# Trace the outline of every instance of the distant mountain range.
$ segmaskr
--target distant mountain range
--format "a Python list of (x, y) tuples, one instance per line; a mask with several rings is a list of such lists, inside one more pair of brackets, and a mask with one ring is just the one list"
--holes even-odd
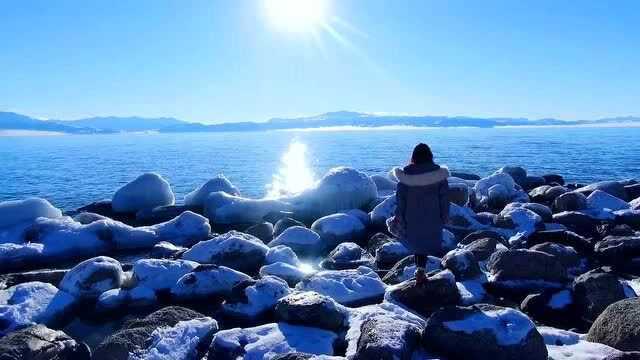
[(472, 127), (487, 128), (503, 126), (550, 126), (573, 125), (601, 125), (623, 123), (632, 123), (640, 125), (640, 117), (621, 117), (592, 120), (577, 120), (541, 119), (531, 120), (524, 118), (485, 118), (463, 117), (379, 115), (345, 111), (324, 113), (317, 116), (293, 118), (274, 118), (264, 122), (241, 122), (206, 125), (201, 123), (189, 122), (173, 118), (111, 117), (96, 117), (74, 120), (41, 120), (11, 112), (0, 112), (0, 130), (23, 130), (46, 131), (80, 134), (157, 131), (162, 132), (214, 132), (237, 131), (257, 131), (335, 127), (373, 127), (396, 126), (431, 127)]

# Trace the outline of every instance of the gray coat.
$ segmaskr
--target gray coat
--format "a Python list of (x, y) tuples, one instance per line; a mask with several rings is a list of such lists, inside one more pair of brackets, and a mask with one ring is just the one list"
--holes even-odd
[(432, 163), (431, 164), (409, 165), (402, 169), (396, 168), (393, 173), (399, 180), (396, 193), (397, 203), (396, 213), (404, 222), (406, 238), (401, 240), (409, 250), (415, 254), (439, 256), (443, 255), (442, 242), (442, 232), (444, 224), (448, 221), (449, 211), (448, 188), (448, 170)]

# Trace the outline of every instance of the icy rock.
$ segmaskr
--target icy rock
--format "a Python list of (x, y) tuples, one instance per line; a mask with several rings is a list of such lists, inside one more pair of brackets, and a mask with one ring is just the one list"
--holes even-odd
[[(144, 247), (151, 247), (156, 243), (162, 241), (169, 241), (174, 244), (182, 246), (190, 246), (208, 237), (211, 230), (210, 224), (206, 218), (200, 215), (190, 211), (185, 211), (173, 219), (166, 222), (147, 227), (141, 227), (136, 229), (148, 229), (155, 233), (156, 237), (153, 243)], [(127, 246), (121, 246), (123, 249)]]
[(591, 209), (598, 209), (596, 210), (608, 209), (612, 211), (628, 209), (630, 206), (627, 202), (600, 190), (594, 190), (587, 198), (587, 207)]
[(593, 321), (611, 304), (626, 298), (623, 286), (615, 275), (598, 269), (594, 269), (577, 277), (573, 283), (573, 295), (574, 301), (582, 316), (587, 319)]
[(294, 226), (307, 227), (303, 223), (299, 221), (289, 217), (285, 217), (280, 219), (275, 223), (273, 237), (275, 238), (279, 236), (281, 234), (287, 229)]
[(265, 264), (271, 264), (279, 262), (285, 263), (294, 266), (299, 266), (300, 262), (295, 252), (289, 247), (285, 245), (276, 245), (269, 248), (265, 258)]
[(520, 359), (545, 360), (548, 355), (544, 340), (530, 319), (525, 315), (517, 310), (485, 304), (480, 304), (469, 307), (448, 307), (436, 312), (429, 318), (424, 332), (423, 342), (427, 349), (450, 358), (479, 359)]
[(142, 286), (157, 291), (169, 291), (175, 283), (184, 275), (192, 271), (200, 265), (197, 262), (185, 260), (149, 259), (140, 259), (133, 264), (133, 276), (137, 286)]
[(322, 268), (332, 270), (337, 270), (354, 269), (360, 266), (366, 266), (371, 268), (374, 266), (375, 262), (374, 258), (358, 245), (352, 242), (340, 243), (334, 250), (332, 250), (329, 254), (326, 259), (322, 261), (321, 266)]
[(275, 262), (268, 265), (262, 267), (259, 272), (260, 276), (264, 277), (269, 275), (278, 277), (286, 281), (290, 286), (294, 286), (302, 280), (307, 274), (299, 268), (295, 266), (288, 263), (280, 262)]
[(502, 172), (497, 172), (489, 176), (477, 181), (473, 189), (476, 197), (476, 201), (483, 207), (500, 207), (500, 205), (505, 205), (507, 202), (521, 200), (528, 201), (528, 197), (526, 193), (516, 188), (516, 184), (514, 180), (509, 174)]
[(397, 205), (397, 200), (395, 194), (385, 199), (373, 208), (373, 210), (369, 213), (370, 221), (373, 225), (379, 228), (386, 227), (386, 220), (394, 215)]
[(223, 305), (222, 310), (225, 315), (235, 319), (246, 320), (244, 321), (253, 320), (260, 317), (274, 308), (278, 300), (289, 294), (291, 290), (286, 282), (278, 277), (269, 276), (265, 276), (255, 281), (250, 281), (242, 284), (233, 290), (234, 293), (240, 292), (237, 294), (233, 294)]
[(80, 298), (94, 299), (104, 292), (108, 290), (121, 287), (124, 281), (124, 273), (120, 264), (117, 260), (104, 256), (101, 256), (83, 261), (67, 272), (60, 283), (60, 289), (70, 294)]
[(245, 329), (238, 328), (219, 331), (214, 337), (209, 350), (209, 356), (217, 360), (234, 360), (241, 358), (248, 360), (255, 360), (270, 359), (279, 354), (285, 354), (293, 352), (300, 352), (315, 354), (333, 355), (333, 344), (337, 339), (337, 335), (331, 331), (310, 327), (292, 325), (285, 323), (273, 323)]
[(223, 266), (211, 265), (200, 265), (191, 272), (182, 276), (172, 288), (171, 293), (176, 299), (185, 301), (194, 300), (203, 300), (217, 296), (225, 296), (229, 295), (234, 287), (245, 281), (251, 280), (251, 277), (243, 273)]
[(44, 359), (67, 360), (91, 360), (91, 351), (87, 345), (76, 341), (63, 332), (50, 329), (43, 325), (39, 324), (12, 333), (0, 339), (0, 353), (3, 360)]
[(331, 214), (352, 209), (363, 209), (369, 206), (378, 196), (376, 185), (366, 174), (351, 168), (344, 167), (332, 168), (313, 188), (311, 188), (288, 200), (293, 204), (294, 211), (301, 219), (316, 219)]
[(201, 185), (184, 197), (184, 204), (188, 206), (204, 206), (205, 201), (209, 194), (220, 191), (235, 196), (240, 196), (240, 191), (223, 175), (221, 174), (216, 177), (207, 181), (207, 182)]
[(150, 307), (156, 305), (158, 302), (158, 298), (155, 291), (153, 289), (143, 286), (137, 286), (131, 289), (127, 289), (119, 288), (106, 291), (99, 296), (96, 302), (96, 311), (99, 313), (107, 313), (116, 311), (125, 308), (130, 309)]
[(410, 360), (414, 352), (419, 347), (421, 335), (421, 329), (417, 326), (407, 322), (381, 316), (368, 319), (362, 323), (360, 331), (360, 337), (357, 342), (357, 349), (353, 359), (405, 359)]
[(218, 236), (210, 240), (202, 241), (195, 245), (181, 256), (184, 259), (209, 264), (215, 264), (232, 268), (243, 272), (252, 273), (256, 273), (264, 263), (269, 248), (258, 239), (251, 235), (235, 231), (231, 231)]
[(371, 176), (371, 180), (375, 183), (378, 192), (387, 191), (395, 191), (397, 186), (397, 181), (395, 181), (391, 179), (386, 175), (375, 174)]
[(607, 345), (623, 351), (640, 351), (640, 334), (637, 332), (640, 327), (640, 299), (634, 298), (619, 301), (610, 305), (600, 314), (592, 325), (587, 336), (587, 340)]
[(0, 291), (0, 337), (10, 332), (20, 328), (35, 324), (40, 323), (50, 326), (55, 325), (71, 312), (73, 306), (75, 301), (74, 297), (64, 292), (59, 290), (54, 286), (48, 283), (36, 282), (25, 282)]
[(424, 283), (417, 285), (415, 280), (406, 281), (397, 285), (390, 287), (385, 296), (386, 301), (401, 305), (423, 316), (428, 316), (434, 311), (443, 306), (455, 305), (460, 304), (461, 298), (456, 283), (454, 275), (448, 270), (444, 270), (428, 276)]
[(523, 207), (521, 203), (511, 203), (504, 208), (499, 214), (496, 225), (500, 227), (510, 228), (519, 233), (529, 235), (542, 226), (543, 221), (541, 217), (534, 212)]
[(0, 202), (0, 229), (11, 226), (32, 221), (39, 217), (52, 218), (58, 218), (62, 216), (62, 212), (58, 209), (52, 206), (47, 200), (33, 197), (22, 200)]
[(274, 229), (273, 225), (269, 222), (263, 222), (252, 226), (248, 228), (243, 232), (254, 236), (259, 239), (266, 244), (273, 240), (273, 235)]
[(204, 214), (213, 224), (252, 224), (261, 223), (268, 214), (275, 212), (290, 211), (292, 206), (282, 201), (274, 199), (252, 199), (230, 195), (225, 192), (215, 192), (210, 194), (205, 200), (204, 205)]
[(365, 235), (366, 229), (363, 223), (356, 217), (342, 213), (336, 213), (338, 214), (327, 215), (317, 220), (312, 224), (311, 229), (317, 232), (322, 240), (325, 244), (327, 250), (330, 250), (342, 242), (351, 242), (361, 240)]
[(481, 271), (477, 260), (472, 252), (464, 249), (456, 249), (447, 253), (442, 259), (442, 267), (451, 271), (457, 280), (467, 280), (475, 278), (481, 275)]
[(455, 227), (458, 227), (473, 231), (480, 230), (488, 228), (488, 226), (479, 222), (473, 210), (467, 207), (462, 207), (452, 203), (450, 203), (450, 215), (449, 213), (450, 224)]
[(448, 197), (449, 201), (455, 204), (460, 206), (464, 206), (468, 203), (469, 199), (470, 190), (466, 180), (454, 177), (448, 177), (448, 184), (449, 188), (448, 193)]
[(296, 287), (297, 290), (306, 291), (314, 291), (332, 298), (343, 305), (352, 306), (359, 304), (375, 303), (383, 297), (385, 289), (385, 285), (374, 271), (369, 268), (361, 266), (357, 269), (351, 270), (329, 270), (317, 272), (300, 282)]
[(519, 166), (504, 166), (497, 171), (497, 173), (504, 173), (510, 175), (516, 183), (522, 187), (524, 187), (526, 183), (527, 173), (526, 169)]
[(399, 241), (393, 241), (384, 244), (379, 247), (375, 252), (375, 256), (376, 262), (377, 267), (381, 269), (387, 269), (391, 267), (404, 258), (410, 255), (410, 251)]
[(620, 269), (624, 269), (632, 265), (632, 260), (638, 257), (640, 249), (640, 236), (607, 236), (595, 245), (594, 251), (600, 260), (607, 264), (612, 265)]
[(278, 320), (297, 325), (310, 326), (339, 332), (346, 326), (348, 314), (348, 310), (331, 298), (312, 291), (304, 291), (291, 294), (278, 300), (275, 309), (275, 313)]
[(153, 208), (158, 206), (173, 205), (175, 198), (169, 183), (157, 173), (145, 173), (117, 190), (112, 199), (112, 207), (115, 212), (126, 213), (134, 213), (140, 210)]
[(166, 241), (162, 241), (154, 245), (149, 254), (149, 258), (164, 259), (174, 259), (178, 257), (187, 250), (187, 248), (175, 245)]
[(293, 250), (299, 257), (313, 257), (318, 256), (326, 252), (326, 245), (315, 231), (306, 228), (301, 226), (295, 226), (288, 228), (284, 231), (275, 239), (269, 243), (269, 246), (273, 248), (282, 245), (287, 246)]

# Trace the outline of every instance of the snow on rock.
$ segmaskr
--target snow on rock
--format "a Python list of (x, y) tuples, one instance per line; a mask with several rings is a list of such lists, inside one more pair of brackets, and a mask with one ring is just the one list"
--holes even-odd
[(231, 195), (224, 192), (215, 192), (210, 194), (204, 201), (204, 214), (212, 223), (219, 224), (252, 224), (261, 223), (269, 213), (287, 211), (291, 211), (291, 206), (283, 201), (272, 199), (252, 199)]
[(473, 188), (476, 198), (477, 203), (485, 207), (490, 207), (501, 204), (505, 204), (511, 201), (522, 201), (527, 202), (529, 199), (527, 193), (517, 188), (514, 180), (508, 173), (498, 171), (489, 176), (477, 181)]
[(199, 242), (181, 256), (184, 259), (209, 264), (215, 264), (229, 267), (244, 272), (251, 273), (255, 273), (264, 263), (269, 247), (267, 246), (254, 236), (233, 230), (209, 240)]
[(449, 216), (451, 225), (464, 228), (472, 231), (486, 229), (489, 227), (481, 223), (480, 223), (476, 217), (476, 213), (472, 209), (454, 204), (450, 202), (449, 212)]
[(190, 211), (185, 211), (173, 219), (166, 222), (147, 227), (156, 234), (156, 238), (154, 244), (161, 241), (169, 241), (174, 244), (184, 246), (190, 246), (202, 240), (206, 239), (211, 231), (211, 227), (208, 220), (203, 216)]
[(337, 214), (328, 215), (318, 219), (312, 224), (311, 229), (317, 232), (322, 240), (325, 244), (327, 250), (331, 250), (340, 243), (356, 241), (363, 238), (365, 235), (366, 229), (363, 223), (356, 217), (343, 213), (335, 213)]
[(215, 359), (234, 359), (241, 358), (245, 360), (266, 360), (274, 358), (278, 355), (298, 352), (319, 355), (333, 355), (333, 344), (339, 337), (333, 332), (316, 328), (292, 325), (285, 323), (272, 323), (264, 325), (245, 329), (238, 328), (219, 331), (214, 337), (209, 350), (209, 357)]
[(211, 265), (199, 265), (197, 268), (181, 277), (171, 289), (171, 294), (179, 300), (200, 300), (215, 296), (224, 296), (229, 295), (234, 287), (245, 281), (251, 280), (251, 277), (243, 273), (223, 266)]
[[(388, 284), (397, 284), (413, 278), (415, 274), (416, 268), (414, 257), (413, 255), (408, 255), (396, 263), (391, 270), (389, 270), (382, 280)], [(441, 259), (433, 256), (428, 256), (427, 258), (426, 269), (427, 273), (441, 269)]]
[(373, 174), (375, 175), (371, 175), (371, 179), (375, 184), (378, 192), (389, 191), (395, 191), (397, 186), (397, 181), (392, 180), (388, 175), (388, 174), (383, 175), (379, 174)]
[(291, 290), (286, 282), (278, 277), (269, 276), (265, 276), (245, 287), (242, 293), (243, 295), (241, 301), (235, 302), (228, 300), (224, 303), (222, 309), (225, 314), (235, 318), (246, 319), (253, 319), (262, 315), (268, 311), (273, 309), (279, 299), (289, 294)]
[(133, 277), (136, 282), (136, 286), (142, 286), (157, 291), (169, 290), (181, 277), (197, 268), (199, 264), (195, 262), (186, 260), (150, 259), (140, 259), (133, 264)]
[(101, 256), (83, 261), (67, 272), (60, 283), (60, 289), (65, 291), (70, 294), (80, 298), (97, 298), (99, 295), (108, 290), (121, 287), (124, 281), (124, 273), (120, 264), (117, 260), (104, 256)]
[[(0, 202), (0, 231), (1, 233), (3, 228), (18, 224), (32, 221), (38, 217), (53, 218), (58, 218), (62, 216), (62, 212), (50, 204), (47, 200), (39, 198), (34, 197), (21, 200)], [(2, 238), (0, 235), (0, 241)]]
[(491, 310), (482, 310), (473, 314), (470, 316), (460, 320), (445, 321), (443, 325), (450, 330), (456, 332), (463, 332), (469, 334), (485, 330), (488, 330), (494, 334), (497, 344), (502, 345), (512, 345), (521, 343), (531, 330), (535, 328), (533, 322), (524, 314), (516, 310), (508, 308)]
[(544, 326), (540, 326), (536, 329), (543, 337), (548, 351), (549, 359), (552, 360), (578, 359), (585, 360), (603, 360), (622, 355), (622, 352), (618, 350), (603, 344), (585, 341), (584, 335), (570, 331)]
[(270, 247), (266, 255), (265, 262), (267, 264), (272, 264), (280, 262), (288, 264), (294, 266), (299, 266), (300, 262), (295, 252), (289, 247), (285, 245), (274, 245), (276, 246)]
[(127, 289), (119, 288), (106, 291), (99, 296), (96, 303), (96, 311), (99, 313), (109, 312), (125, 308), (131, 309), (139, 307), (147, 307), (157, 304), (158, 300), (156, 293), (153, 289), (143, 286), (137, 286), (131, 289)]
[(548, 302), (548, 306), (553, 309), (561, 309), (565, 308), (573, 303), (573, 299), (571, 291), (565, 289), (554, 293), (551, 297)]
[(223, 175), (221, 174), (216, 177), (207, 181), (207, 182), (201, 185), (184, 197), (184, 204), (188, 206), (203, 206), (208, 195), (215, 192), (221, 191), (234, 196), (240, 196), (240, 191)]
[(363, 209), (369, 206), (378, 196), (376, 185), (369, 176), (361, 172), (351, 168), (343, 167), (338, 167), (330, 170), (314, 187), (303, 192), (289, 199), (298, 217), (304, 219), (316, 219), (331, 214), (352, 209)]
[(338, 333), (342, 332), (345, 328), (349, 314), (349, 309), (339, 304), (333, 299), (309, 290), (308, 292), (295, 292), (278, 300), (275, 310), (275, 315), (278, 320), (297, 325), (316, 327), (333, 331)]
[(74, 297), (48, 283), (38, 282), (25, 282), (0, 291), (0, 337), (10, 332), (20, 328), (39, 323), (50, 326), (70, 312), (75, 301)]
[(357, 244), (352, 242), (347, 242), (337, 245), (321, 263), (320, 266), (325, 269), (336, 270), (349, 269), (353, 269), (361, 266), (365, 266), (373, 268), (375, 264), (375, 260), (372, 255), (366, 251)]
[(600, 190), (594, 190), (587, 198), (587, 204), (588, 208), (592, 209), (597, 210), (607, 209), (613, 211), (628, 209), (630, 208), (629, 203), (605, 192)]
[(397, 200), (395, 195), (393, 195), (388, 197), (378, 204), (373, 209), (369, 214), (371, 223), (378, 227), (386, 227), (386, 220), (394, 215), (397, 205)]
[(269, 275), (278, 277), (286, 281), (290, 286), (294, 286), (304, 278), (307, 274), (306, 272), (295, 266), (288, 263), (282, 262), (276, 262), (264, 266), (259, 270), (259, 274), (263, 277)]
[(153, 331), (146, 343), (149, 345), (144, 349), (130, 353), (129, 360), (186, 360), (194, 358), (194, 355), (199, 352), (199, 347), (218, 330), (218, 325), (215, 319), (207, 317), (183, 321), (180, 321), (172, 327), (160, 327)]
[(499, 214), (496, 223), (497, 226), (504, 227), (512, 229), (516, 233), (522, 234), (526, 236), (530, 235), (543, 225), (543, 220), (538, 214), (524, 207), (522, 203), (515, 202), (507, 205)]
[(300, 282), (296, 287), (297, 290), (308, 291), (314, 291), (320, 294), (328, 296), (340, 303), (345, 305), (361, 304), (375, 302), (384, 297), (385, 285), (374, 271), (367, 267), (362, 266), (357, 269), (349, 270), (330, 270), (317, 272)]
[(269, 243), (270, 248), (276, 247), (280, 245), (284, 245), (290, 247), (299, 257), (314, 257), (326, 252), (326, 246), (318, 234), (314, 231), (301, 226), (292, 226), (283, 231), (278, 237)]
[(476, 279), (472, 279), (456, 282), (456, 285), (460, 294), (461, 300), (462, 305), (470, 305), (479, 303), (485, 300), (487, 294), (484, 285), (487, 281), (486, 280), (486, 276), (482, 275)]
[(115, 212), (126, 213), (131, 213), (160, 206), (173, 205), (175, 198), (169, 183), (157, 173), (145, 173), (117, 190), (112, 199), (112, 207)]

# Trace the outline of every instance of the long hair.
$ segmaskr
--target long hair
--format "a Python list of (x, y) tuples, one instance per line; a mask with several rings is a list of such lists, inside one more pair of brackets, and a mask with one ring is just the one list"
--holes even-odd
[(433, 162), (433, 154), (429, 146), (423, 143), (419, 143), (414, 149), (412, 154), (411, 161), (412, 164), (420, 164), (429, 163)]

